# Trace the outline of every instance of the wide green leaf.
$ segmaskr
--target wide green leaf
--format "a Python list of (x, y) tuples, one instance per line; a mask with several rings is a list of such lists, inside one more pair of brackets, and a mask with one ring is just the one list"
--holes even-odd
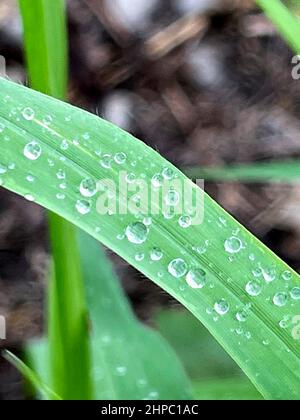
[[(177, 185), (164, 194), (164, 201), (173, 202), (180, 196), (179, 181), (196, 193), (199, 189), (179, 171), (156, 152), (127, 133), (91, 114), (3, 79), (0, 82), (0, 112), (1, 134), (0, 141), (1, 163), (1, 178), (3, 186), (40, 204), (64, 217), (92, 235), (121, 256), (186, 306), (209, 330), (244, 371), (263, 395), (267, 398), (280, 399), (297, 399), (300, 395), (300, 350), (293, 323), (300, 312), (299, 290), (300, 284), (299, 276), (262, 244), (209, 197), (205, 194), (204, 219), (202, 224), (187, 227), (187, 219), (181, 220), (169, 213), (162, 213), (160, 205), (148, 214), (140, 216), (127, 212), (103, 212), (103, 196), (109, 201), (114, 197), (123, 210), (128, 203), (126, 193), (127, 185), (136, 187), (134, 198), (130, 191), (131, 205), (137, 202), (146, 188), (142, 180), (149, 182), (154, 177), (156, 187), (162, 173), (167, 177), (176, 177)], [(93, 181), (101, 180), (98, 193), (94, 195)], [(121, 171), (127, 172), (126, 183), (119, 182)], [(57, 176), (62, 170), (65, 174), (64, 187)], [(157, 248), (161, 249), (162, 255), (158, 258)], [(28, 119), (28, 107), (32, 111)]]
[[(202, 325), (186, 310), (173, 309), (171, 310), (163, 310), (157, 313), (155, 317), (156, 324), (159, 331), (167, 340), (174, 349), (193, 381), (194, 395), (196, 399), (207, 400), (234, 400), (263, 399), (259, 393), (243, 373)], [(198, 358), (201, 353), (201, 359)]]
[(98, 245), (95, 240), (80, 231), (79, 240), (82, 266), (88, 299), (88, 304), (91, 321), (93, 352), (93, 363), (95, 399), (190, 399), (192, 396), (190, 384), (180, 364), (173, 351), (157, 332), (145, 327), (137, 321), (119, 285), (116, 277), (103, 251)]
[(245, 401), (262, 400), (261, 396), (248, 379), (237, 377), (233, 377), (231, 378), (218, 379), (203, 381), (194, 384), (194, 390), (195, 398), (201, 400), (216, 400)]
[[(183, 309), (165, 309), (158, 312), (155, 316), (155, 324), (158, 330), (176, 352), (191, 379), (195, 382), (216, 378), (231, 377), (240, 375), (244, 376), (242, 372), (236, 364), (212, 336), (191, 313)], [(201, 358), (198, 357), (201, 353)]]

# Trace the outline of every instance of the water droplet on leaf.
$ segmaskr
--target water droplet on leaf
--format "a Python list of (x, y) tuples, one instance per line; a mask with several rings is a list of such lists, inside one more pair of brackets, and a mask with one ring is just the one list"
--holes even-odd
[(91, 209), (91, 203), (89, 201), (85, 200), (78, 200), (76, 204), (76, 208), (77, 210), (80, 214), (85, 215), (89, 213)]
[(126, 236), (129, 242), (136, 244), (140, 244), (144, 243), (147, 239), (148, 234), (149, 230), (148, 229), (143, 223), (139, 222), (136, 222), (131, 224), (126, 228), (125, 233)]
[(23, 152), (25, 157), (30, 160), (37, 160), (41, 155), (42, 151), (41, 147), (36, 141), (32, 141), (26, 145)]
[(29, 107), (27, 107), (23, 109), (22, 114), (23, 118), (29, 121), (34, 119), (35, 113), (33, 109)]
[(187, 272), (188, 268), (186, 263), (183, 259), (179, 258), (178, 258), (171, 261), (168, 266), (168, 271), (173, 277), (178, 278), (183, 277)]
[(292, 299), (295, 300), (300, 300), (300, 287), (295, 287), (291, 290), (290, 294)]
[(158, 261), (162, 259), (163, 255), (163, 253), (160, 248), (156, 247), (154, 247), (150, 252), (150, 257), (152, 261)]
[(238, 238), (234, 236), (232, 236), (226, 240), (224, 245), (226, 252), (231, 253), (237, 253), (241, 250), (243, 245), (241, 240)]
[(189, 286), (194, 289), (201, 289), (205, 286), (206, 282), (206, 273), (204, 270), (200, 269), (195, 269), (189, 271), (186, 276), (186, 281)]
[(273, 297), (273, 301), (274, 305), (279, 306), (277, 307), (282, 307), (286, 305), (288, 301), (288, 294), (284, 292), (279, 292)]
[(228, 303), (225, 299), (221, 299), (221, 300), (215, 303), (214, 308), (216, 312), (220, 315), (224, 316), (225, 315), (229, 312), (230, 307)]
[(262, 287), (259, 282), (253, 281), (249, 281), (246, 286), (246, 292), (251, 296), (255, 297), (260, 295), (262, 291)]
[(80, 192), (82, 196), (87, 197), (92, 197), (96, 194), (97, 190), (97, 186), (95, 180), (94, 180), (91, 178), (87, 178), (83, 180), (80, 185)]

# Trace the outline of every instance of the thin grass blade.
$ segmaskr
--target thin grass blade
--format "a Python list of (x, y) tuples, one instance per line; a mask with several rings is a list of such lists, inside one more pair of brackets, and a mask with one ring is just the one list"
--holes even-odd
[(256, 2), (264, 11), (268, 18), (272, 21), (288, 44), (295, 52), (296, 54), (300, 54), (300, 23), (299, 19), (295, 16), (283, 2), (279, 0), (256, 0)]
[(37, 393), (41, 394), (45, 399), (52, 400), (61, 400), (60, 396), (59, 396), (40, 379), (30, 368), (17, 357), (9, 351), (5, 351), (4, 356), (11, 364), (15, 366), (17, 370), (21, 373), (23, 377), (27, 379), (30, 384), (34, 387)]
[(296, 183), (300, 181), (300, 161), (297, 159), (292, 160), (256, 163), (235, 165), (220, 167), (211, 167), (207, 168), (198, 167), (182, 168), (183, 172), (189, 177), (193, 179), (204, 179), (208, 181), (222, 181), (253, 182), (257, 183), (272, 182), (277, 182)]

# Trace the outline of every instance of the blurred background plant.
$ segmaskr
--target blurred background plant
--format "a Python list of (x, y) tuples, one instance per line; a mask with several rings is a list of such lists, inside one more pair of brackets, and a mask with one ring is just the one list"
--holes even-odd
[[(206, 1), (202, 0), (136, 1), (119, 0), (102, 2), (73, 0), (68, 3), (71, 72), (68, 94), (73, 103), (105, 117), (141, 138), (178, 166), (196, 168), (232, 165), (236, 163), (268, 162), (285, 158), (298, 159), (300, 148), (298, 110), (300, 85), (291, 76), (291, 52), (271, 24), (251, 1)], [(40, 336), (43, 328), (43, 296), (49, 258), (44, 212), (32, 203), (28, 203), (1, 189), (0, 228), (0, 314), (6, 316), (8, 324), (8, 342), (11, 349), (18, 352), (29, 338)], [(139, 318), (144, 322), (156, 327), (174, 348), (196, 386), (201, 398), (218, 398), (258, 398), (258, 394), (231, 360), (197, 322), (166, 295), (116, 256), (108, 253)], [(295, 269), (299, 269), (299, 188), (297, 184), (243, 183), (229, 183), (213, 182), (206, 187), (210, 194)], [(8, 76), (25, 84), (26, 76), (22, 52), (21, 25), (15, 1), (0, 1), (0, 54), (6, 58)], [(14, 369), (1, 359), (0, 366), (0, 392), (3, 399), (24, 397), (20, 378)], [(277, 169), (272, 180), (280, 179)], [(190, 342), (193, 336), (193, 353)], [(295, 1), (291, 6), (298, 9)]]

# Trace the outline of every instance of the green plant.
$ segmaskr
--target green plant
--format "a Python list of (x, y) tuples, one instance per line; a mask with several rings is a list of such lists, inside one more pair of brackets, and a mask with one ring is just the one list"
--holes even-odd
[(300, 163), (298, 159), (292, 160), (278, 161), (244, 164), (239, 164), (221, 167), (211, 167), (201, 168), (197, 167), (183, 168), (183, 172), (189, 177), (193, 179), (200, 179), (224, 181), (255, 182), (280, 182), (297, 183), (300, 179)]
[[(90, 374), (90, 357), (88, 345), (87, 314), (82, 276), (76, 240), (76, 230), (72, 225), (55, 214), (50, 212), (48, 214), (50, 237), (53, 260), (53, 267), (48, 296), (48, 303), (49, 309), (47, 330), (49, 338), (48, 343), (51, 366), (50, 373), (50, 384), (62, 398), (87, 399), (91, 397), (92, 388)], [(26, 0), (19, 0), (20, 10), (22, 15), (24, 34), (24, 42), (30, 85), (35, 89), (60, 99), (66, 99), (68, 73), (66, 21), (64, 0), (37, 0), (33, 2)]]
[(291, 47), (298, 54), (300, 54), (300, 25), (298, 19), (281, 0), (256, 0), (256, 3), (264, 10), (266, 14), (275, 25), (283, 37)]
[[(127, 185), (136, 187), (135, 193), (142, 193), (140, 184), (135, 184), (135, 180), (140, 178), (155, 184), (160, 192), (159, 182), (162, 177), (176, 179), (189, 186), (196, 195), (199, 190), (182, 173), (154, 151), (127, 133), (91, 114), (8, 81), (2, 79), (0, 105), (1, 143), (1, 182), (4, 187), (40, 204), (81, 228), (113, 250), (182, 303), (199, 319), (240, 366), (266, 399), (298, 399), (300, 394), (299, 346), (292, 334), (294, 316), (300, 314), (300, 277), (205, 194), (205, 216), (202, 224), (187, 227), (188, 223), (161, 211), (156, 214), (145, 214), (137, 218), (130, 214), (107, 214), (100, 216), (96, 209), (97, 193), (95, 181), (109, 178), (112, 194), (114, 185), (119, 185), (120, 170), (127, 173)], [(173, 356), (169, 355), (169, 362), (164, 364), (177, 379), (170, 381), (181, 387), (172, 390), (174, 399), (180, 395), (189, 395), (188, 385)], [(33, 350), (33, 367), (38, 367), (42, 382), (48, 383), (49, 374), (38, 360), (44, 360), (45, 349), (40, 345), (38, 350)], [(83, 272), (86, 283), (100, 268), (90, 271), (97, 257), (88, 253), (83, 259)], [(107, 321), (114, 321), (102, 308), (99, 318), (94, 315), (95, 303), (89, 302), (88, 307), (94, 325), (98, 326), (106, 313)], [(126, 196), (117, 186), (117, 205), (127, 205)], [(123, 389), (131, 389), (131, 394), (139, 392), (136, 384), (131, 388), (120, 381), (114, 385)], [(105, 384), (92, 383), (102, 398)], [(143, 370), (150, 360), (146, 355), (144, 360), (136, 360)], [(63, 192), (58, 185), (63, 174), (67, 187)], [(163, 388), (159, 397), (170, 389), (169, 381)], [(105, 286), (104, 275), (94, 286)], [(64, 253), (64, 244), (62, 240), (57, 248)], [(125, 379), (136, 369), (130, 366)], [(175, 195), (173, 190), (167, 197), (169, 201)], [(84, 260), (90, 257), (86, 272)], [(110, 369), (115, 363), (103, 365)], [(65, 296), (72, 292), (69, 285)], [(60, 311), (56, 299), (55, 310)], [(83, 249), (93, 249), (90, 244)], [(102, 354), (96, 360), (104, 360)], [(111, 369), (107, 377), (111, 380)], [(132, 341), (139, 344), (139, 338)], [(92, 297), (97, 299), (99, 292)], [(151, 359), (153, 365), (158, 362)]]
[[(160, 395), (160, 398), (189, 398), (191, 395), (188, 382), (173, 353), (157, 335), (139, 326), (124, 301), (124, 297), (114, 284), (116, 280), (105, 259), (89, 239), (80, 235), (81, 259), (77, 244), (75, 227), (53, 213), (49, 213), (50, 236), (54, 261), (49, 290), (48, 339), (31, 345), (27, 353), (28, 358), (42, 380), (31, 370), (11, 355), (7, 356), (39, 391), (46, 398), (50, 398), (48, 383), (55, 392), (51, 393), (65, 399), (114, 398), (119, 399)], [(33, 5), (27, 0), (19, 0), (23, 19), (24, 37), (30, 84), (36, 89), (62, 99), (66, 96), (67, 64), (66, 55), (67, 51), (65, 21), (64, 0), (36, 0)], [(161, 370), (157, 360), (164, 363), (165, 376), (163, 380), (158, 381), (158, 374)], [(106, 303), (110, 300), (114, 310), (114, 319), (108, 316)], [(93, 334), (89, 337), (87, 306), (93, 326)], [(86, 294), (91, 286), (96, 292), (96, 302), (91, 294), (86, 303)], [(116, 369), (125, 369), (132, 368), (122, 381), (123, 372), (116, 372)], [(99, 279), (95, 273), (101, 274), (101, 287), (95, 282)], [(154, 348), (160, 349), (160, 356), (154, 356)], [(152, 361), (151, 371), (147, 365), (148, 359)], [(106, 338), (110, 338), (109, 342), (102, 348)], [(97, 262), (101, 256), (102, 264), (98, 267)], [(135, 352), (140, 355), (138, 360), (135, 356)], [(100, 304), (98, 298), (104, 295)], [(94, 248), (92, 260), (90, 254)], [(87, 246), (89, 254), (84, 251)]]

